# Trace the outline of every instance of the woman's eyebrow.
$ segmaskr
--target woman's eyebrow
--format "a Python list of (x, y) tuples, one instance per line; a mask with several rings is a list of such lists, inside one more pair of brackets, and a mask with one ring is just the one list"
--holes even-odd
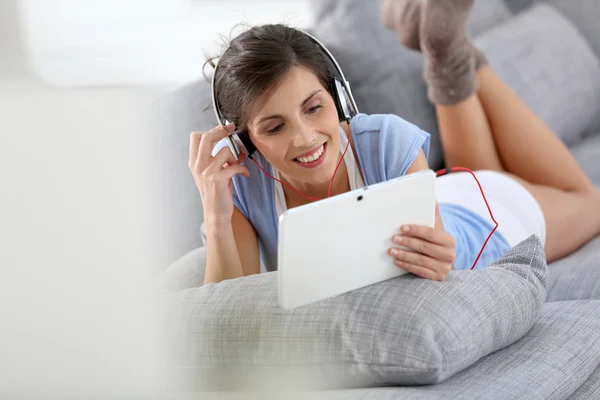
[[(322, 89), (318, 89), (314, 91), (308, 96), (308, 97), (301, 102), (300, 107), (304, 106), (310, 99), (318, 93), (322, 91)], [(278, 114), (274, 115), (270, 115), (262, 118), (256, 123), (259, 124), (267, 120), (277, 118), (281, 118), (282, 116)]]

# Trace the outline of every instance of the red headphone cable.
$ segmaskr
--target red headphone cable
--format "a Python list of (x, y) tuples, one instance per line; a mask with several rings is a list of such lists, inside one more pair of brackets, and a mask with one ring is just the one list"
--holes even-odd
[[(436, 171), (436, 178), (454, 172), (469, 172), (473, 177), (477, 183), (486, 205), (491, 218), (495, 225), (494, 227), (486, 239), (470, 270), (474, 269), (491, 237), (498, 227), (498, 223), (495, 219), (481, 185), (474, 172), (467, 168), (463, 167), (454, 167)], [(251, 158), (261, 171), (267, 176), (280, 183), (301, 196), (312, 201), (323, 200), (305, 195), (291, 186), (280, 180), (274, 177), (262, 168), (258, 162), (251, 157), (248, 158)], [(350, 124), (348, 122), (348, 142), (344, 151), (334, 171), (329, 187), (327, 197), (331, 197), (331, 191), (335, 176), (342, 162), (349, 147), (351, 134)]]
[(490, 232), (483, 245), (471, 268), (473, 270), (480, 258), (487, 244), (491, 237), (498, 227), (498, 223), (494, 217), (482, 187), (479, 181), (474, 172), (467, 168), (463, 167), (454, 167), (440, 170), (436, 172), (436, 178), (454, 172), (469, 172), (473, 177), (477, 183), (491, 218), (495, 225), (491, 232)]
[[(271, 175), (263, 169), (257, 161), (252, 158), (254, 162), (263, 173), (274, 180), (280, 183), (301, 196), (311, 201), (322, 200), (321, 198), (316, 198), (305, 195), (291, 186), (276, 178)], [(349, 139), (351, 136), (350, 124), (348, 122), (348, 142), (332, 176), (329, 187), (328, 192), (327, 198), (331, 197), (331, 193), (332, 187), (334, 180), (334, 178), (342, 162), (349, 147), (350, 141)]]

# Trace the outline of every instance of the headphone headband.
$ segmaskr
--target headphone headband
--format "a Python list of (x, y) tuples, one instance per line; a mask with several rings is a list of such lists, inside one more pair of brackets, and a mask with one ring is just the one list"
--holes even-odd
[(306, 35), (315, 42), (327, 57), (333, 66), (340, 79), (341, 83), (348, 95), (348, 99), (351, 103), (352, 111), (355, 116), (358, 112), (358, 108), (354, 99), (352, 95), (349, 82), (346, 79), (341, 68), (335, 58), (322, 42), (312, 35), (304, 31), (298, 30)]
[[(351, 111), (352, 115), (356, 115), (358, 112), (358, 108), (352, 95), (349, 82), (346, 79), (339, 65), (334, 57), (321, 41), (312, 35), (300, 29), (295, 29), (309, 37), (314, 43), (318, 45), (321, 50), (330, 62), (335, 72), (347, 94), (347, 99), (350, 103)], [(218, 60), (214, 70), (211, 81), (211, 92), (213, 107), (218, 123), (222, 126), (226, 125), (229, 121), (224, 117), (220, 109), (216, 93), (215, 82), (216, 73), (218, 68)]]

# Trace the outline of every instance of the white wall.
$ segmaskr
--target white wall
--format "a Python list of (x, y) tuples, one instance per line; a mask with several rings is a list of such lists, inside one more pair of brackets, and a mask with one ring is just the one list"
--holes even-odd
[(200, 77), (205, 53), (213, 55), (219, 51), (219, 33), (228, 35), (234, 25), (240, 22), (255, 24), (270, 22), (285, 22), (301, 28), (311, 25), (309, 8), (306, 0), (135, 0), (18, 0), (24, 27), (28, 54), (35, 70), (45, 80), (54, 84), (72, 86), (139, 84), (180, 84)]

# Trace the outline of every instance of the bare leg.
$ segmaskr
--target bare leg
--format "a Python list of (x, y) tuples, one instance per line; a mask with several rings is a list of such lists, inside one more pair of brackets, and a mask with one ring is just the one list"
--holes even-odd
[(436, 108), (441, 141), (444, 153), (445, 162), (448, 167), (462, 166), (474, 170), (486, 170), (505, 171), (498, 154), (490, 126), (478, 96), (473, 95), (458, 104), (449, 106), (439, 105)]
[(484, 67), (478, 71), (480, 89), (477, 93), (460, 103), (449, 106), (436, 106), (442, 143), (448, 166), (463, 166), (473, 170), (488, 169), (503, 171), (524, 185), (538, 201), (545, 216), (547, 233), (546, 244), (546, 255), (549, 263), (571, 253), (600, 233), (600, 195), (579, 167), (569, 151), (548, 127), (527, 107), (525, 103), (488, 68)]
[(477, 94), (489, 123), (499, 157), (507, 172), (513, 175), (530, 191), (539, 202), (545, 217), (547, 228), (546, 254), (549, 262), (569, 254), (600, 233), (600, 195), (577, 163), (569, 150), (560, 140), (504, 82), (488, 66), (478, 70), (479, 90)]
[(479, 82), (478, 96), (489, 122), (499, 156), (507, 171), (522, 178), (531, 183), (553, 187), (567, 191), (584, 192), (593, 190), (594, 186), (578, 165), (571, 153), (555, 134), (551, 131), (514, 91), (507, 86), (489, 67), (483, 67), (477, 71), (477, 78)]

